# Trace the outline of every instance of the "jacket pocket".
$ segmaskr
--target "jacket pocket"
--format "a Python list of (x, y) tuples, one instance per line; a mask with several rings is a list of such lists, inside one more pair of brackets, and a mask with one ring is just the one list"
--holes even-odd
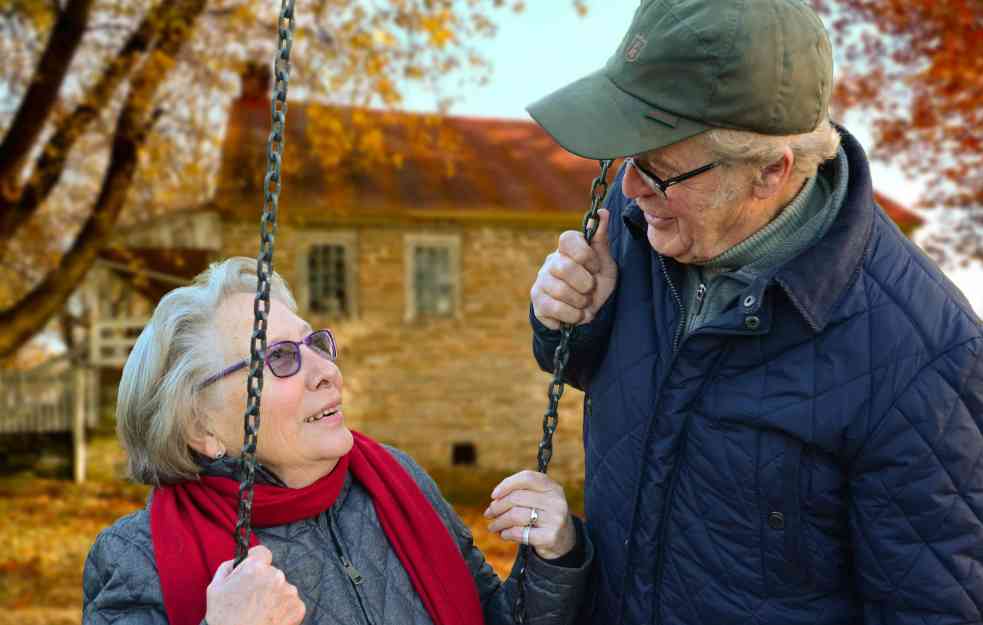
[(767, 586), (773, 594), (782, 594), (800, 592), (812, 586), (814, 573), (807, 538), (802, 491), (803, 473), (803, 444), (801, 440), (787, 435), (776, 435), (783, 439), (778, 446), (783, 447), (780, 460), (775, 463), (763, 483), (767, 486), (763, 493), (762, 552)]

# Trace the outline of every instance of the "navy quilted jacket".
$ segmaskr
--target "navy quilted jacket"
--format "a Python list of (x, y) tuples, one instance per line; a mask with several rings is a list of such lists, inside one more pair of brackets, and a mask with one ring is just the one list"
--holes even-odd
[[(983, 334), (966, 300), (874, 204), (866, 157), (857, 141), (843, 131), (843, 145), (849, 164), (849, 189), (835, 222), (820, 242), (750, 287), (712, 324), (682, 338), (681, 267), (650, 249), (639, 209), (620, 193), (620, 178), (609, 195), (611, 249), (620, 269), (617, 290), (592, 323), (576, 330), (567, 381), (585, 391), (586, 515), (596, 551), (594, 581), (584, 622), (674, 625), (779, 624), (951, 625), (983, 622)], [(544, 370), (551, 370), (557, 335), (534, 320), (534, 353)]]

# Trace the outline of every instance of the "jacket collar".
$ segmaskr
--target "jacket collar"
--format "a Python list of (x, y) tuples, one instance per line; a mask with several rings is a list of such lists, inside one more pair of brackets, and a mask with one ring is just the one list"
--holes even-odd
[[(829, 322), (833, 309), (845, 292), (855, 281), (861, 269), (874, 222), (873, 191), (868, 162), (863, 149), (853, 136), (841, 127), (837, 126), (847, 158), (849, 170), (849, 183), (846, 195), (836, 218), (825, 236), (797, 257), (781, 267), (774, 276), (775, 281), (785, 290), (796, 307), (815, 332), (821, 332)], [(820, 271), (823, 279), (816, 279)]]
[[(772, 275), (754, 281), (747, 294), (754, 295), (756, 301), (761, 302), (764, 289), (772, 279), (786, 291), (796, 308), (815, 332), (821, 332), (829, 322), (833, 309), (846, 290), (857, 279), (870, 236), (874, 219), (872, 183), (867, 159), (863, 149), (853, 136), (842, 127), (836, 126), (841, 136), (841, 144), (846, 155), (848, 166), (849, 183), (845, 197), (836, 218), (823, 238), (781, 267)], [(623, 221), (633, 239), (648, 245), (644, 217), (636, 203), (632, 202), (624, 209)], [(671, 259), (666, 259), (669, 266), (678, 264)], [(822, 280), (817, 280), (818, 271), (822, 271)], [(747, 311), (756, 313), (758, 305)], [(825, 166), (835, 166), (831, 161)]]

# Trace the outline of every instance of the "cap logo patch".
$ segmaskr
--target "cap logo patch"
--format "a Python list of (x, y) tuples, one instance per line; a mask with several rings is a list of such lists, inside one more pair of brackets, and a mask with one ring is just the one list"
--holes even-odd
[(625, 57), (628, 62), (636, 62), (647, 43), (646, 38), (639, 34), (636, 34), (630, 42), (625, 52)]
[(676, 127), (679, 121), (679, 117), (660, 110), (652, 110), (646, 114), (647, 117), (671, 127)]

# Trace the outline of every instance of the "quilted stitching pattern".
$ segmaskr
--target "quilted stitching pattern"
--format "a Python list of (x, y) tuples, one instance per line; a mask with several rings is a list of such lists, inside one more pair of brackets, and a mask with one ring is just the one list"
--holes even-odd
[[(369, 497), (359, 484), (349, 482), (332, 509), (316, 518), (278, 527), (257, 530), (261, 542), (272, 550), (275, 565), (284, 570), (288, 580), (297, 586), (307, 608), (304, 625), (353, 625), (367, 622), (359, 603), (359, 595), (372, 625), (428, 625), (432, 623), (397, 556), (390, 548)], [(123, 518), (99, 535), (87, 558), (84, 574), (84, 622), (88, 625), (115, 623), (130, 625), (165, 625), (167, 621), (153, 555), (148, 510), (142, 510)], [(488, 625), (511, 625), (511, 613), (516, 586), (511, 579), (502, 583), (476, 547), (469, 531), (422, 469), (401, 451), (388, 448), (414, 478), (437, 511), (462, 552), (475, 579)], [(532, 557), (527, 572), (527, 607), (530, 625), (559, 625), (571, 623), (582, 600), (594, 551), (582, 528), (581, 534), (586, 543), (587, 559), (581, 568), (559, 568)], [(364, 578), (355, 591), (335, 552), (339, 546)], [(339, 542), (335, 544), (330, 527), (331, 523)]]
[[(587, 515), (598, 558), (595, 607), (587, 619), (592, 623), (725, 624), (781, 624), (952, 625), (983, 622), (983, 331), (963, 297), (870, 201), (870, 182), (862, 149), (845, 134), (850, 177), (853, 222), (838, 226), (867, 247), (857, 270), (842, 279), (834, 306), (812, 310), (822, 298), (796, 300), (790, 288), (772, 283), (760, 299), (761, 332), (744, 331), (740, 309), (725, 310), (712, 331), (689, 336), (674, 359), (668, 357), (680, 313), (646, 241), (625, 236), (620, 213), (631, 209), (616, 179), (610, 198), (613, 250), (621, 268), (610, 319), (579, 333), (584, 341), (570, 359), (570, 380), (589, 389), (593, 413), (585, 426)], [(816, 278), (818, 291), (832, 288), (823, 272), (842, 252), (826, 239), (816, 246), (810, 267), (793, 270)], [(535, 324), (534, 352), (547, 370), (556, 336)]]

